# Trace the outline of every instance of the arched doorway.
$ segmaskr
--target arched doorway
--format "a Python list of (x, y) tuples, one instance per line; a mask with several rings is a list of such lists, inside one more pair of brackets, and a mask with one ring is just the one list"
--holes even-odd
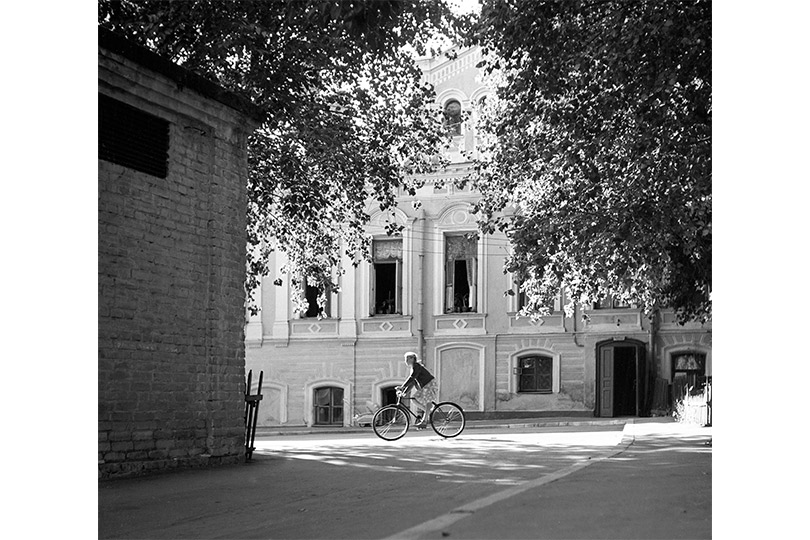
[(397, 394), (396, 385), (391, 385), (380, 388), (381, 406), (385, 406), (391, 404), (396, 404), (397, 400)]
[(627, 340), (602, 342), (596, 346), (596, 415), (600, 417), (633, 416), (640, 416), (644, 407), (647, 388), (647, 372), (646, 345), (639, 340)]

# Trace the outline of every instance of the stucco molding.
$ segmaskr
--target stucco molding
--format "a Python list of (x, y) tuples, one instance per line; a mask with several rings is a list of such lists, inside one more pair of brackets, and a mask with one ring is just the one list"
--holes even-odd
[(479, 412), (483, 412), (485, 409), (484, 405), (485, 387), (485, 354), (486, 346), (479, 343), (462, 341), (446, 343), (436, 346), (434, 356), (436, 364), (435, 375), (440, 391), (438, 399), (443, 400), (441, 393), (441, 365), (443, 360), (442, 353), (449, 350), (462, 349), (470, 349), (478, 352), (478, 387), (479, 394), (478, 398)]

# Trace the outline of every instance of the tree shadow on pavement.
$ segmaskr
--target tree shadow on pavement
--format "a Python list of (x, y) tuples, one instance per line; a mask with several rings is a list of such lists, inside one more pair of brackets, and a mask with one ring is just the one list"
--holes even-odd
[(614, 449), (621, 442), (622, 434), (620, 430), (577, 433), (544, 433), (512, 434), (507, 438), (501, 436), (477, 435), (448, 439), (428, 436), (412, 437), (390, 442), (373, 439), (352, 439), (337, 441), (257, 441), (255, 453), (279, 458), (316, 461), (330, 465), (399, 473), (411, 473), (432, 475), (442, 481), (488, 483), (503, 485), (516, 485), (560, 469), (578, 461), (594, 458)]

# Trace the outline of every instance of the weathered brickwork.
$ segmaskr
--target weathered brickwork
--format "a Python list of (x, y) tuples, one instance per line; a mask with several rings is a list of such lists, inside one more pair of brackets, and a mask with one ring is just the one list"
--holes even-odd
[(167, 178), (159, 178), (99, 159), (98, 196), (98, 360), (99, 477), (140, 473), (158, 469), (235, 462), (244, 458), (244, 315), (246, 131), (252, 124), (245, 115), (103, 46), (100, 38), (99, 59), (99, 92), (170, 122)]

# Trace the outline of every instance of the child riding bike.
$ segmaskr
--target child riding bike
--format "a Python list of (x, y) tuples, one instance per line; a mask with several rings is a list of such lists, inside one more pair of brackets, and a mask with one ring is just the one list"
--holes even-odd
[(417, 388), (411, 397), (418, 405), (422, 407), (423, 413), (421, 419), (414, 426), (418, 428), (424, 428), (427, 424), (437, 398), (438, 389), (433, 375), (427, 370), (414, 352), (405, 352), (404, 357), (405, 361), (411, 369), (410, 375), (402, 385), (395, 388), (401, 394), (406, 395), (413, 388)]

